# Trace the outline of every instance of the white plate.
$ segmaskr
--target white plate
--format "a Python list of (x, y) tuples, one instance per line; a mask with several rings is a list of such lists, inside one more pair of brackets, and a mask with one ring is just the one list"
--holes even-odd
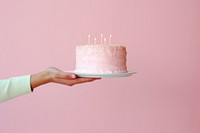
[(95, 78), (112, 78), (125, 77), (130, 76), (137, 73), (138, 72), (125, 72), (121, 73), (107, 74), (96, 74), (82, 73), (74, 71), (65, 71), (68, 72), (73, 73), (77, 75), (79, 77)]

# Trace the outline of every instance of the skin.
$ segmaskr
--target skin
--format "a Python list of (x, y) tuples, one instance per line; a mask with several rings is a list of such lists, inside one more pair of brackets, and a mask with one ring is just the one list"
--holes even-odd
[(32, 90), (36, 90), (34, 89), (42, 85), (49, 83), (56, 83), (65, 85), (70, 86), (72, 86), (78, 84), (90, 82), (100, 79), (101, 78), (78, 78), (75, 74), (71, 73), (64, 72), (56, 68), (52, 67), (50, 67), (43, 71), (35, 74), (31, 75), (31, 84)]

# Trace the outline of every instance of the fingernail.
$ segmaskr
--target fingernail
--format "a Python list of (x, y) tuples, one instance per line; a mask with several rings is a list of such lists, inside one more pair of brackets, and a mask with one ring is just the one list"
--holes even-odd
[(77, 77), (75, 75), (71, 75), (71, 79), (72, 77), (73, 79)]

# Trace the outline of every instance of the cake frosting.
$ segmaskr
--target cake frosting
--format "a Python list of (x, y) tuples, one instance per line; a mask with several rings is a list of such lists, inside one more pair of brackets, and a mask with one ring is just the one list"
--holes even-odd
[(127, 57), (126, 47), (122, 45), (112, 44), (105, 44), (107, 45), (101, 44), (92, 44), (87, 45), (77, 45), (76, 48), (76, 67), (75, 71), (78, 72), (83, 73), (102, 74), (109, 74), (116, 73), (127, 72), (126, 60), (127, 62), (126, 55)]

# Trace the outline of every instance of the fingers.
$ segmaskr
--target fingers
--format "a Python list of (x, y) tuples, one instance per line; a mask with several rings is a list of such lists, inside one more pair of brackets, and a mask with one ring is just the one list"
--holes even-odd
[(71, 80), (77, 78), (75, 74), (71, 73), (65, 73), (64, 76), (65, 79)]
[(54, 80), (54, 78), (63, 79), (69, 79), (69, 80), (77, 78), (76, 77), (76, 75), (72, 73), (69, 73), (65, 72), (53, 67), (51, 67), (47, 69), (51, 74), (53, 78)]
[(59, 71), (57, 77), (58, 78), (62, 79), (66, 79), (71, 80), (77, 78), (75, 74), (71, 73), (70, 73)]
[(71, 86), (78, 84), (90, 82), (100, 79), (98, 78), (77, 78), (72, 80), (64, 79), (58, 78), (60, 79), (56, 79), (55, 82), (57, 83), (66, 85)]
[(83, 83), (91, 82), (99, 79), (95, 78), (76, 78), (78, 79), (71, 80), (71, 84), (73, 85)]

